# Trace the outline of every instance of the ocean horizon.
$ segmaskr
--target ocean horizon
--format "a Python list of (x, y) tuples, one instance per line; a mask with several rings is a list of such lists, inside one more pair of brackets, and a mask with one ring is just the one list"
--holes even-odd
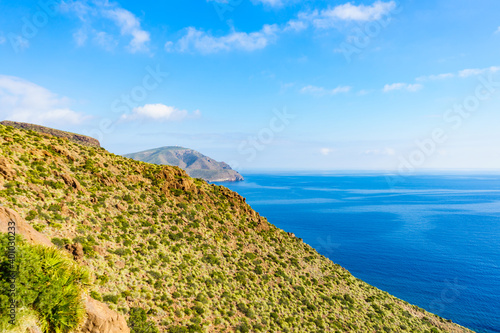
[(401, 299), (481, 333), (500, 333), (500, 175), (492, 173), (455, 171), (426, 173), (402, 177), (377, 171), (294, 172), (244, 173), (245, 181), (233, 183), (218, 183), (240, 193), (254, 209), (276, 226), (294, 234), (326, 257), (349, 270), (353, 275)]

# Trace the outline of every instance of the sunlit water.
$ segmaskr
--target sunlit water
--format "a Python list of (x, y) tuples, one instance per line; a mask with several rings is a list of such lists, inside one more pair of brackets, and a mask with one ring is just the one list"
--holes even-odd
[(357, 277), (400, 298), (479, 332), (500, 332), (500, 176), (486, 175), (410, 176), (395, 185), (382, 174), (362, 175), (299, 175), (247, 174), (245, 182), (221, 184), (243, 195), (251, 206), (278, 227), (295, 234), (334, 262), (343, 266)]

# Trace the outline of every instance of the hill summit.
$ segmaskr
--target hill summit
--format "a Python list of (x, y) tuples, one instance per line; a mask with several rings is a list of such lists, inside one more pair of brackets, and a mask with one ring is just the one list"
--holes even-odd
[(190, 177), (199, 178), (212, 182), (235, 181), (242, 181), (243, 177), (239, 173), (234, 170), (225, 162), (219, 162), (194, 150), (176, 146), (168, 146), (124, 155), (126, 157), (145, 162), (162, 165), (178, 166), (187, 172)]
[(0, 122), (3, 126), (10, 126), (16, 128), (35, 131), (41, 133), (67, 139), (70, 141), (86, 146), (100, 147), (100, 142), (96, 139), (83, 135), (59, 130), (39, 125), (21, 122), (17, 122), (6, 120)]

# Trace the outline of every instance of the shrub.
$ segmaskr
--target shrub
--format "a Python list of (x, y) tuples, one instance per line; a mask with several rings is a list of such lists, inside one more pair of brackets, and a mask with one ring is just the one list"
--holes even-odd
[(103, 296), (103, 301), (105, 302), (117, 304), (119, 300), (119, 295), (110, 294)]
[[(78, 265), (65, 253), (57, 249), (25, 243), (19, 235), (16, 239), (16, 257), (14, 265), (17, 272), (16, 279), (16, 293), (14, 297), (20, 309), (28, 309), (35, 316), (44, 332), (69, 332), (75, 329), (84, 318), (85, 311), (81, 296), (84, 289), (88, 287), (90, 279), (88, 271)], [(9, 289), (10, 263), (8, 259), (8, 234), (0, 234), (0, 331), (4, 332), (12, 328), (8, 321), (10, 319), (7, 315)]]
[(214, 265), (219, 265), (219, 260), (215, 255), (211, 254), (208, 254), (204, 256), (203, 255), (202, 260), (203, 262)]
[(160, 332), (154, 323), (148, 320), (147, 312), (142, 308), (136, 307), (130, 308), (129, 315), (128, 326), (130, 327), (131, 333), (158, 333)]

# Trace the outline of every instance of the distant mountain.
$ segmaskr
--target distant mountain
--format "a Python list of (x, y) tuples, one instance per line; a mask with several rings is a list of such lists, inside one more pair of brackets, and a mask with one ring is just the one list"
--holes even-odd
[(239, 173), (234, 170), (226, 163), (217, 161), (194, 150), (176, 146), (169, 146), (123, 155), (126, 157), (141, 161), (155, 164), (177, 166), (185, 170), (192, 178), (200, 178), (211, 182), (234, 181), (241, 181), (245, 179)]
[(0, 122), (0, 124), (6, 126), (10, 126), (19, 129), (30, 130), (44, 134), (48, 134), (53, 136), (67, 139), (72, 142), (86, 146), (95, 147), (100, 147), (99, 141), (93, 138), (84, 135), (67, 132), (34, 124), (5, 120)]

